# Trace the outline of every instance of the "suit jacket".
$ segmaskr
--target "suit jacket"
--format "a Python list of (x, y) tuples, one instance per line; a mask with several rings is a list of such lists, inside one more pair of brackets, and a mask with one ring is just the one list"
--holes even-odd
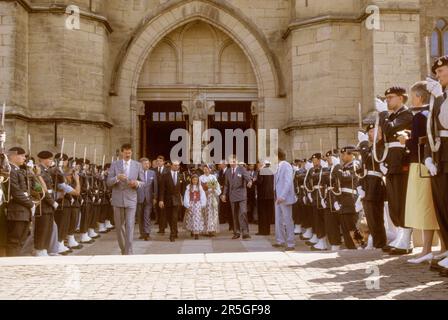
[[(115, 207), (127, 207), (131, 208), (137, 206), (137, 190), (129, 187), (126, 181), (124, 182), (118, 180), (117, 176), (124, 171), (124, 165), (123, 160), (119, 160), (113, 162), (110, 167), (108, 176), (107, 181), (108, 186), (112, 187), (112, 194), (111, 205)], [(139, 162), (130, 159), (130, 165), (128, 179), (131, 180), (136, 180), (140, 182), (139, 188), (143, 185), (144, 177), (142, 166)]]
[(31, 209), (34, 205), (28, 193), (28, 187), (26, 174), (23, 170), (12, 164), (11, 163), (10, 182), (10, 191), (11, 199), (8, 204), (7, 211), (7, 219), (15, 221), (31, 221)]
[(252, 181), (251, 177), (247, 171), (244, 167), (237, 166), (236, 170), (234, 175), (232, 175), (232, 168), (227, 168), (225, 175), (225, 182), (223, 194), (225, 195), (227, 200), (230, 200), (230, 202), (238, 202), (247, 200), (247, 191), (246, 187), (248, 182)]
[(170, 171), (170, 170), (165, 167), (161, 167), (163, 168), (161, 173), (159, 173), (159, 167), (155, 168), (152, 168), (152, 169), (156, 174), (157, 181), (159, 190), (158, 195), (158, 196), (157, 200), (160, 201), (160, 189), (162, 181), (162, 178), (164, 174)]
[(294, 181), (293, 183), (294, 176), (294, 172), (292, 167), (289, 163), (285, 161), (280, 161), (278, 169), (275, 175), (274, 184), (275, 193), (276, 199), (282, 198), (286, 201), (282, 204), (291, 205), (298, 201), (294, 191)]
[(256, 184), (257, 186), (257, 196), (259, 200), (272, 200), (275, 198), (274, 193), (274, 174), (267, 175), (265, 174), (260, 174), (260, 172), (257, 172)]
[(179, 170), (177, 173), (177, 182), (175, 186), (172, 176), (172, 171), (170, 170), (161, 176), (161, 180), (159, 197), (159, 201), (163, 201), (166, 208), (167, 207), (182, 206), (182, 195), (184, 191), (185, 185), (184, 187), (185, 182), (182, 178), (182, 174)]
[(137, 191), (138, 199), (138, 203), (145, 203), (151, 205), (154, 198), (156, 201), (158, 198), (158, 186), (157, 175), (155, 171), (151, 170), (146, 170), (148, 171), (144, 171), (145, 178), (144, 181), (144, 185), (140, 188)]

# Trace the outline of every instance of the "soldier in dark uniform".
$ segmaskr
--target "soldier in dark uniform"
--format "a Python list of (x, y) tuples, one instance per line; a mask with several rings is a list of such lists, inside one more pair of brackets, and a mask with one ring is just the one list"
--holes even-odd
[[(367, 221), (373, 241), (373, 247), (388, 250), (386, 247), (387, 241), (386, 232), (384, 222), (384, 205), (386, 192), (383, 178), (383, 174), (380, 169), (380, 164), (374, 158), (373, 153), (374, 132), (375, 128), (375, 124), (369, 124), (366, 129), (366, 133), (361, 131), (358, 135), (359, 143), (359, 147), (362, 159), (362, 172), (359, 173), (364, 177), (359, 181), (358, 193), (361, 198)], [(376, 143), (377, 154), (381, 156), (384, 151), (384, 143), (380, 134), (378, 134), (378, 140)]]
[[(386, 190), (390, 216), (395, 226), (398, 227), (398, 235), (396, 241), (391, 243), (390, 254), (395, 255), (407, 254), (412, 252), (412, 229), (405, 227), (405, 212), (407, 185), (408, 180), (410, 160), (404, 146), (397, 140), (402, 130), (411, 130), (413, 117), (412, 112), (404, 105), (407, 101), (406, 89), (399, 87), (392, 87), (385, 92), (388, 111), (382, 111), (379, 115), (379, 125), (382, 130), (385, 147), (385, 159), (384, 164), (380, 165), (382, 173), (386, 175)], [(388, 246), (384, 249), (388, 250)]]
[(59, 206), (54, 197), (55, 196), (54, 183), (51, 174), (49, 170), (53, 162), (53, 154), (48, 151), (42, 151), (37, 155), (40, 163), (39, 166), (42, 178), (45, 183), (47, 191), (44, 198), (41, 203), (41, 208), (38, 209), (41, 215), (36, 215), (35, 220), (35, 231), (34, 235), (35, 255), (38, 256), (47, 256), (53, 229), (54, 219), (54, 212)]
[(114, 229), (114, 225), (112, 224), (113, 218), (113, 208), (111, 204), (112, 189), (106, 185), (108, 184), (106, 182), (105, 184), (106, 179), (107, 181), (108, 171), (111, 165), (110, 163), (106, 164), (105, 163), (104, 175), (105, 191), (104, 203), (101, 205), (103, 205), (103, 209), (102, 209), (105, 213), (105, 228), (109, 231), (113, 230)]
[(65, 195), (66, 207), (69, 212), (69, 225), (67, 239), (67, 245), (69, 249), (73, 250), (77, 250), (82, 248), (83, 246), (76, 241), (75, 236), (76, 231), (78, 223), (80, 216), (80, 181), (78, 173), (79, 168), (76, 166), (75, 159), (69, 157), (69, 166), (65, 167), (64, 170), (67, 174), (66, 177), (68, 185), (73, 189), (77, 191), (77, 194), (73, 194), (67, 193)]
[(300, 187), (299, 196), (299, 200), (301, 204), (303, 212), (303, 223), (302, 227), (305, 229), (300, 238), (302, 240), (309, 241), (313, 236), (313, 213), (312, 194), (311, 196), (312, 189), (309, 189), (307, 184), (308, 178), (312, 173), (313, 169), (313, 165), (308, 159), (304, 159), (305, 164), (304, 166), (304, 170), (300, 172), (298, 176), (296, 176), (298, 180), (297, 183), (298, 187)]
[(80, 159), (79, 164), (81, 168), (80, 173), (81, 196), (80, 199), (81, 210), (80, 229), (81, 237), (80, 242), (84, 244), (92, 244), (95, 240), (89, 236), (88, 232), (89, 226), (90, 221), (92, 213), (92, 209), (91, 174), (89, 169), (90, 161), (87, 159)]
[[(447, 96), (448, 86), (448, 56), (444, 56), (436, 60), (432, 68), (433, 73), (437, 76), (438, 82), (428, 78), (427, 90), (435, 97), (434, 103), (430, 110), (428, 121), (430, 121), (430, 129), (427, 133), (428, 137), (428, 143), (425, 148), (425, 164), (432, 176), (431, 180), (433, 196), (437, 220), (439, 224), (441, 239), (444, 243), (444, 247), (447, 248), (448, 242), (448, 143), (448, 100)], [(431, 263), (432, 268), (436, 270), (440, 270), (440, 275), (448, 278), (448, 250), (436, 257)]]
[(357, 227), (358, 215), (355, 208), (355, 204), (358, 196), (357, 193), (358, 179), (355, 171), (356, 167), (354, 155), (356, 148), (352, 146), (348, 146), (341, 149), (341, 159), (342, 163), (341, 167), (334, 171), (336, 182), (340, 187), (340, 195), (337, 196), (333, 207), (338, 211), (341, 228), (345, 246), (348, 249), (355, 249), (357, 248), (353, 240), (357, 231)]
[(258, 231), (257, 235), (270, 235), (270, 228), (272, 216), (275, 214), (274, 193), (274, 175), (270, 167), (271, 163), (269, 161), (265, 161), (263, 167), (258, 171), (256, 176), (255, 181), (257, 188), (257, 194), (258, 208), (261, 208), (258, 212)]
[(306, 244), (311, 246), (312, 249), (319, 250), (328, 250), (328, 245), (326, 237), (325, 222), (325, 209), (322, 205), (322, 193), (324, 188), (321, 184), (321, 180), (323, 169), (321, 163), (322, 156), (321, 153), (317, 153), (312, 156), (313, 168), (308, 176), (305, 182), (310, 193), (311, 193), (311, 197), (310, 201), (312, 202), (313, 230), (315, 236), (306, 243)]
[(26, 151), (19, 147), (14, 147), (9, 150), (9, 159), (11, 167), (9, 187), (9, 191), (11, 197), (7, 207), (7, 237), (6, 252), (8, 257), (19, 256), (22, 248), (29, 234), (32, 215), (35, 211), (35, 206), (30, 197), (26, 172), (19, 168), (24, 164), (26, 157)]
[(325, 201), (326, 210), (325, 211), (325, 225), (328, 241), (331, 246), (331, 251), (336, 251), (340, 250), (341, 242), (341, 230), (339, 213), (334, 206), (336, 199), (336, 195), (340, 193), (339, 187), (336, 183), (335, 173), (341, 168), (339, 156), (339, 152), (336, 148), (326, 153), (326, 160), (329, 166), (329, 168), (323, 173), (322, 182), (327, 191)]
[[(305, 231), (302, 229), (303, 219), (303, 210), (301, 210), (302, 204), (302, 200), (299, 198), (297, 202), (293, 204), (293, 219), (295, 227), (294, 230), (294, 235), (300, 235)], [(306, 173), (304, 167), (304, 162), (300, 159), (296, 159), (293, 166), (294, 174), (294, 189), (297, 196), (300, 196), (300, 188), (298, 176), (302, 173), (302, 174)], [(302, 182), (303, 184), (303, 179)]]

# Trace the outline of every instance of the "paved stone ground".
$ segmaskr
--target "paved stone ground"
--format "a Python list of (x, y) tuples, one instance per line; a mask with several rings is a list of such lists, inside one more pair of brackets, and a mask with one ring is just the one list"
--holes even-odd
[(42, 258), (28, 257), (0, 259), (0, 299), (292, 299), (448, 299), (448, 281), (429, 271), (427, 265), (412, 266), (406, 263), (408, 257), (391, 257), (379, 251), (349, 251), (313, 253), (298, 239), (295, 252), (286, 253), (271, 247), (273, 237), (253, 236), (251, 241), (230, 240), (230, 232), (224, 232), (216, 238), (210, 239), (193, 240), (184, 232), (180, 234), (180, 239), (174, 243), (168, 242), (168, 235), (162, 236), (155, 235), (150, 242), (135, 240), (135, 256), (119, 256), (114, 230), (100, 238), (95, 244), (89, 245), (71, 256)]

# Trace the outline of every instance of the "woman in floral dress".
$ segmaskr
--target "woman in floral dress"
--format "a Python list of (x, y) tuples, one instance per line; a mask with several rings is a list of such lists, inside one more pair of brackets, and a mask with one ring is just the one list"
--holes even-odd
[(206, 207), (204, 211), (204, 225), (205, 223), (204, 232), (209, 236), (215, 236), (219, 231), (219, 197), (221, 193), (221, 189), (216, 176), (212, 174), (209, 166), (205, 165), (204, 164), (203, 169), (204, 174), (200, 178), (200, 182), (207, 196), (207, 202)]
[(197, 240), (199, 238), (199, 234), (204, 231), (204, 222), (202, 210), (206, 205), (206, 195), (199, 181), (199, 177), (196, 175), (192, 175), (191, 179), (191, 183), (187, 186), (184, 197), (184, 205), (186, 209), (185, 220), (185, 225), (187, 230), (191, 232), (192, 236)]

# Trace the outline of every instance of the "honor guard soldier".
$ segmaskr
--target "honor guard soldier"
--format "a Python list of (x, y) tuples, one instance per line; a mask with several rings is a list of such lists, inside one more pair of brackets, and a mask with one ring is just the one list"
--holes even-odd
[(14, 147), (9, 150), (9, 159), (11, 167), (9, 186), (10, 201), (7, 206), (7, 239), (6, 252), (8, 257), (19, 256), (22, 248), (29, 234), (31, 218), (35, 211), (35, 206), (30, 197), (29, 185), (27, 179), (26, 172), (20, 168), (24, 163), (26, 158), (25, 154), (26, 154), (25, 150), (19, 147)]
[(357, 227), (358, 215), (356, 211), (355, 204), (358, 197), (357, 193), (358, 179), (356, 173), (356, 166), (354, 154), (357, 150), (354, 146), (348, 146), (341, 149), (341, 167), (334, 171), (336, 181), (335, 182), (340, 188), (340, 194), (336, 198), (336, 202), (334, 203), (334, 207), (339, 214), (339, 219), (346, 249), (355, 249), (357, 248), (353, 240), (357, 231)]
[(40, 211), (41, 215), (36, 215), (35, 220), (35, 237), (34, 241), (35, 247), (35, 256), (48, 256), (48, 251), (52, 234), (54, 222), (54, 212), (59, 206), (54, 197), (55, 197), (54, 183), (51, 174), (49, 170), (53, 164), (53, 154), (48, 151), (41, 151), (37, 156), (39, 160), (39, 166), (42, 178), (45, 184), (47, 191), (41, 205)]
[(363, 178), (359, 181), (358, 193), (362, 200), (364, 211), (373, 241), (373, 247), (379, 249), (385, 248), (387, 241), (384, 219), (384, 205), (386, 193), (385, 186), (383, 178), (383, 174), (380, 169), (380, 163), (376, 161), (373, 155), (373, 143), (375, 143), (375, 151), (381, 156), (384, 151), (384, 143), (382, 139), (382, 135), (378, 133), (378, 141), (374, 142), (374, 138), (375, 124), (369, 124), (366, 128), (365, 132), (359, 131), (358, 136), (360, 153), (362, 158), (362, 172), (359, 173)]
[(301, 240), (310, 241), (313, 237), (313, 231), (314, 233), (313, 224), (314, 224), (313, 217), (312, 190), (311, 186), (310, 189), (307, 184), (308, 182), (308, 178), (312, 173), (313, 169), (313, 165), (311, 162), (311, 160), (305, 159), (304, 171), (305, 175), (304, 177), (300, 176), (300, 182), (304, 182), (300, 184), (301, 192), (300, 194), (303, 206), (304, 225), (303, 226), (305, 229), (304, 233), (300, 236)]
[[(413, 117), (411, 112), (405, 105), (407, 98), (406, 90), (401, 87), (391, 87), (385, 91), (388, 110), (384, 110), (381, 104), (377, 103), (378, 119), (379, 126), (382, 130), (382, 137), (385, 144), (385, 149), (382, 159), (381, 170), (386, 177), (386, 190), (390, 216), (395, 226), (399, 228), (397, 237), (385, 250), (394, 255), (398, 255), (407, 254), (412, 252), (412, 229), (405, 227), (405, 213), (406, 197), (409, 167), (409, 158), (404, 145), (397, 140), (402, 130), (411, 130)], [(378, 154), (374, 154), (375, 160), (379, 160)]]
[[(431, 175), (432, 190), (436, 214), (440, 230), (441, 240), (445, 244), (441, 247), (446, 250), (448, 243), (448, 144), (448, 101), (447, 97), (448, 85), (448, 56), (444, 56), (436, 60), (432, 68), (432, 72), (436, 75), (438, 82), (428, 78), (427, 90), (434, 96), (433, 101), (430, 105), (430, 112), (428, 118), (429, 124), (427, 134), (428, 138), (428, 142), (425, 149), (425, 164)], [(448, 278), (448, 251), (436, 257), (431, 264), (433, 269), (440, 270), (440, 275)]]

